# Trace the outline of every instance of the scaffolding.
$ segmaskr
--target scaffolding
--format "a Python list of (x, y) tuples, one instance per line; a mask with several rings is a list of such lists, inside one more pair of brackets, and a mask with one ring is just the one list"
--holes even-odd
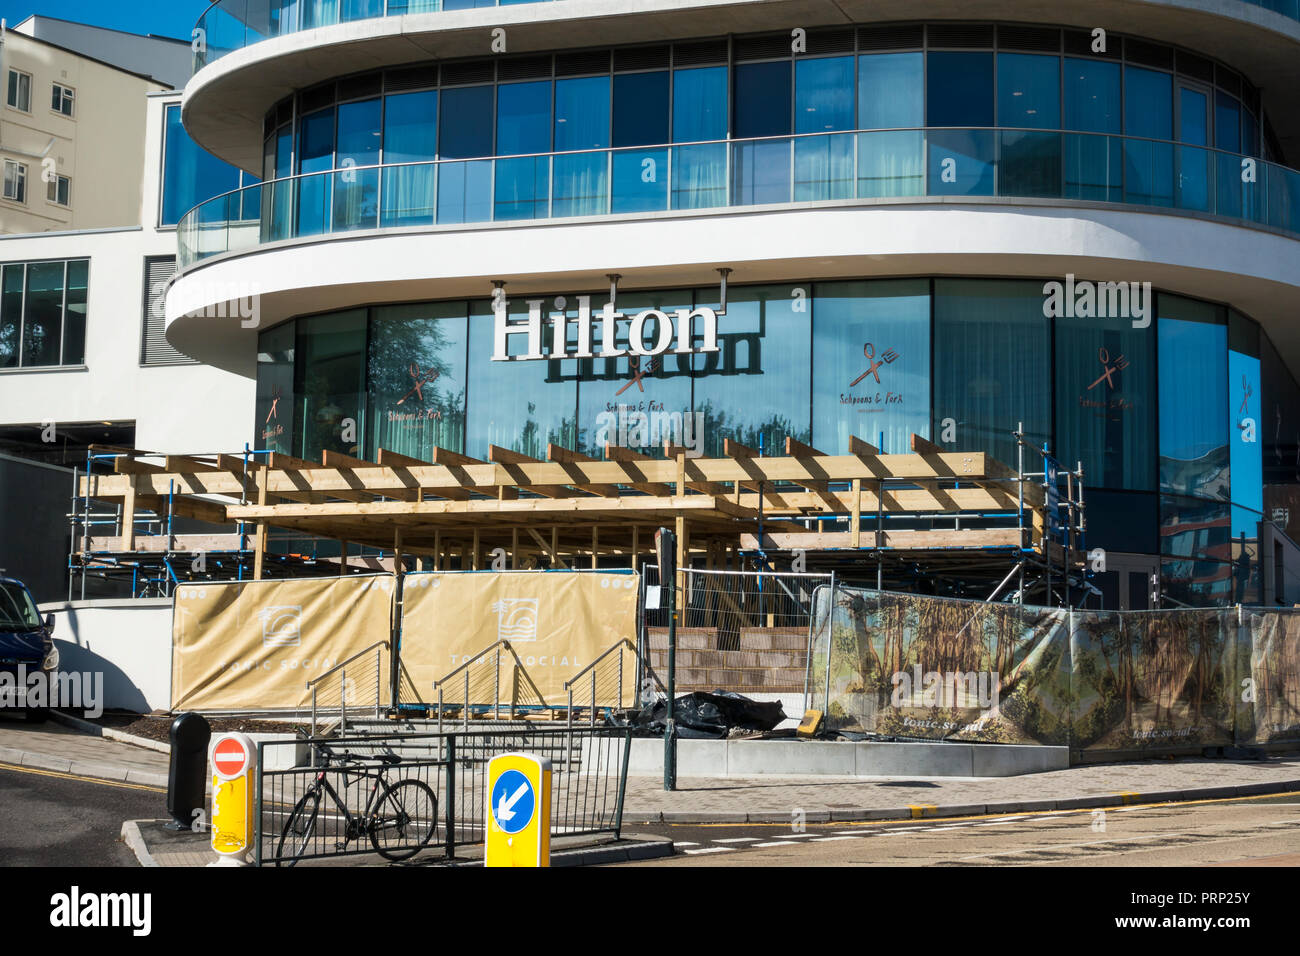
[[(952, 452), (913, 434), (909, 454), (886, 454), (854, 437), (848, 455), (828, 455), (791, 438), (780, 455), (766, 455), (727, 439), (720, 458), (691, 458), (684, 447), (665, 444), (662, 459), (607, 445), (604, 460), (550, 444), (545, 461), (492, 445), (486, 461), (436, 447), (428, 461), (381, 450), (373, 462), (325, 450), (319, 463), (246, 447), (240, 454), (161, 455), (137, 450), (92, 448), (73, 503), (70, 567), (82, 574), (129, 575), (133, 594), (167, 595), (183, 580), (236, 580), (404, 569), (412, 558), (421, 570), (639, 567), (651, 558), (654, 530), (667, 526), (677, 530), (678, 568), (774, 570), (788, 562), (797, 570), (828, 571), (878, 587), (1006, 600), (1069, 604), (1089, 593), (1084, 541), (1086, 522), (1082, 468), (1066, 469), (1017, 429), (1018, 461), (1014, 469), (981, 452)], [(177, 533), (181, 518), (231, 530), (202, 534)], [(309, 541), (294, 551), (285, 542)]]

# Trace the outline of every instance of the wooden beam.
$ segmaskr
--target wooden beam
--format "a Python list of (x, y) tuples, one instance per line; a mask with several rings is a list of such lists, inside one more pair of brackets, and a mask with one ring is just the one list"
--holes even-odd
[[(597, 459), (555, 444), (547, 444), (547, 460), (561, 465), (597, 463)], [(592, 485), (575, 482), (574, 487), (592, 494), (608, 497), (613, 497), (619, 494), (618, 485)]]
[(545, 464), (536, 458), (494, 445), (489, 445), (489, 458), (491, 462), (504, 466), (506, 471), (511, 477), (513, 483), (521, 487), (548, 498), (560, 498), (571, 497), (573, 493), (561, 485), (534, 485), (524, 480), (517, 480), (515, 466)]
[(875, 446), (863, 440), (856, 436), (851, 435), (849, 438), (849, 448), (850, 454), (861, 458), (872, 457), (878, 457), (881, 451)]
[(758, 451), (729, 438), (724, 438), (724, 456), (734, 458), (743, 458), (747, 459), (761, 457)]
[[(268, 526), (265, 518), (256, 522), (254, 553), (254, 580), (262, 581), (264, 574), (265, 556)], [(268, 489), (269, 483), (269, 471), (262, 469), (256, 474), (257, 503), (259, 508), (266, 508), (269, 495)]]
[(823, 453), (787, 435), (785, 442), (785, 454), (792, 457), (799, 458), (811, 458), (826, 457)]
[(127, 552), (134, 551), (135, 535), (134, 529), (137, 499), (134, 476), (128, 481), (128, 490), (123, 502), (122, 524), (123, 550)]
[[(1012, 548), (1018, 546), (1018, 531), (1014, 529), (977, 529), (961, 530), (945, 529), (930, 531), (903, 530), (883, 532), (883, 547), (895, 550), (977, 549), (993, 547)], [(798, 532), (764, 532), (764, 547), (780, 550), (804, 549), (808, 551), (847, 550), (853, 548), (851, 532), (810, 532), (805, 529)], [(759, 545), (756, 534), (742, 533), (739, 538), (742, 549), (756, 549)]]
[(942, 447), (914, 433), (910, 435), (910, 446), (913, 453), (924, 455), (942, 454), (947, 450)]
[(166, 456), (163, 471), (170, 473), (194, 473), (194, 474), (226, 470), (216, 461), (210, 462), (188, 456)]
[[(605, 454), (607, 461), (631, 465), (642, 462), (659, 462), (649, 456), (626, 447), (605, 443)], [(670, 486), (662, 483), (640, 482), (630, 480), (623, 483), (636, 490), (650, 495), (661, 496), (671, 495), (673, 492)]]
[(860, 547), (860, 542), (862, 499), (862, 484), (861, 479), (856, 478), (852, 480), (851, 502), (851, 546), (856, 549)]

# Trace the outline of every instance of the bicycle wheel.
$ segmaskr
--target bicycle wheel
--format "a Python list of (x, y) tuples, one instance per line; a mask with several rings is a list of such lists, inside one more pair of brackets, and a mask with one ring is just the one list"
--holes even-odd
[(370, 838), (377, 852), (388, 860), (399, 861), (412, 857), (430, 842), (435, 834), (437, 822), (437, 800), (432, 790), (420, 780), (406, 779), (390, 785), (381, 797), (370, 826)]
[[(310, 844), (316, 825), (321, 797), (320, 790), (314, 787), (299, 799), (284, 826), (276, 852), (276, 866), (294, 866), (303, 855)], [(291, 858), (285, 859), (286, 844), (292, 854)]]

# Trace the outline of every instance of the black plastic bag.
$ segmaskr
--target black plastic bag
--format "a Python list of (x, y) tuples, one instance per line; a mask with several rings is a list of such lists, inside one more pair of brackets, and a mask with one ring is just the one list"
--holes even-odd
[[(726, 738), (732, 730), (765, 732), (773, 729), (787, 717), (780, 702), (759, 702), (731, 692), (719, 690), (712, 693), (695, 692), (677, 698), (674, 705), (674, 716), (679, 737), (717, 739)], [(661, 698), (640, 711), (632, 722), (637, 729), (650, 735), (662, 735), (667, 728), (667, 699)]]

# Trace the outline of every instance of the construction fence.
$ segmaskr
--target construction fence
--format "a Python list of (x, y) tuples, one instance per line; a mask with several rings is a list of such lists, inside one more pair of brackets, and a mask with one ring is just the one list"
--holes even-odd
[(1133, 612), (1101, 612), (963, 601), (828, 585), (817, 590), (812, 631), (809, 707), (823, 711), (832, 730), (894, 737), (1069, 746), (1074, 752), (1115, 752), (1253, 745), (1300, 741), (1300, 611), (1242, 608)]

